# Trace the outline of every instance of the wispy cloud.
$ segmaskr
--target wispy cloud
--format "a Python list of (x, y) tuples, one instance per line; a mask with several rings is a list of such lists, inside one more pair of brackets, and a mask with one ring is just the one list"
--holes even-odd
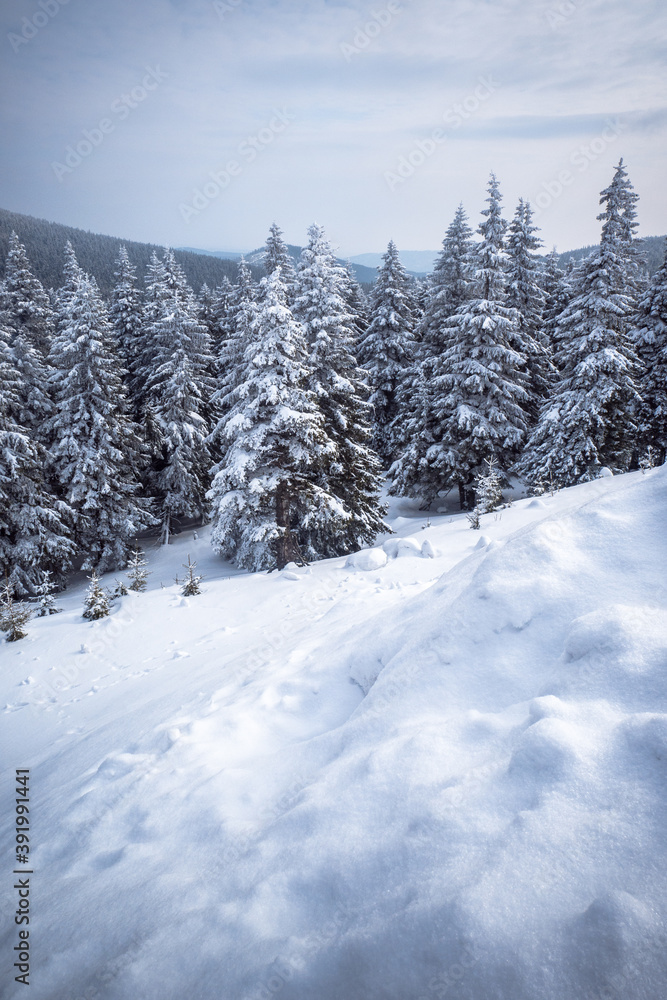
[[(667, 16), (659, 0), (573, 0), (571, 15), (559, 21), (549, 14), (565, 6), (550, 0), (401, 0), (400, 19), (370, 37), (361, 57), (346, 60), (340, 47), (367, 24), (384, 0), (235, 0), (223, 14), (208, 0), (146, 0), (142, 3), (69, 0), (37, 33), (14, 51), (8, 39), (39, 6), (26, 1), (21, 7), (2, 5), (0, 27), (7, 43), (0, 84), (13, 99), (3, 102), (2, 203), (14, 209), (132, 237), (173, 243), (197, 241), (207, 248), (260, 243), (269, 222), (278, 217), (293, 242), (301, 239), (308, 221), (318, 217), (347, 251), (378, 249), (391, 236), (410, 248), (437, 246), (461, 198), (474, 216), (483, 201), (485, 177), (493, 167), (502, 179), (507, 201), (534, 191), (576, 142), (594, 138), (606, 117), (623, 114), (628, 123), (622, 147), (600, 157), (546, 225), (545, 240), (566, 246), (596, 239), (596, 191), (607, 182), (614, 158), (623, 152), (641, 196), (646, 231), (667, 229), (667, 211), (660, 201), (666, 134), (667, 82), (664, 67), (667, 38)], [(456, 131), (399, 197), (390, 198), (382, 179), (387, 164), (439, 125), (445, 112), (468, 94), (481, 74), (491, 74), (502, 84), (493, 100)], [(287, 133), (239, 177), (231, 197), (224, 194), (185, 231), (177, 206), (212, 171), (220, 171), (245, 139), (263, 127), (275, 107), (287, 107), (295, 120)], [(119, 94), (134, 86), (147, 65), (159, 65), (169, 77), (75, 173), (56, 184), (49, 164), (84, 130), (93, 128)]]

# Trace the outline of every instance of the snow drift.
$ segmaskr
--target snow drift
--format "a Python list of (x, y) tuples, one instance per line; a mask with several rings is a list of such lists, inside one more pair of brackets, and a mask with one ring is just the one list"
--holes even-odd
[(35, 656), (72, 657), (82, 641), (114, 628), (113, 619), (83, 627), (74, 610), (36, 627), (21, 658), (4, 646), (7, 731), (25, 751), (13, 767), (34, 767), (36, 913), (31, 995), (36, 998), (287, 1000), (490, 1000), (659, 1000), (667, 982), (667, 590), (665, 585), (667, 468), (577, 486), (537, 505), (522, 500), (498, 522), (484, 518), (485, 545), (461, 518), (440, 518), (400, 551), (419, 555), (428, 535), (430, 558), (335, 560), (287, 573), (209, 581), (206, 594), (182, 608), (173, 588), (123, 600), (126, 624), (98, 656), (99, 676), (74, 677), (66, 694), (20, 700), (15, 686)]

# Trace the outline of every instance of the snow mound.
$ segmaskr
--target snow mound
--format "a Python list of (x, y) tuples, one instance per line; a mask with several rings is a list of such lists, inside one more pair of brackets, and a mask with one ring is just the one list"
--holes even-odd
[[(92, 996), (97, 999), (306, 1000), (574, 1000), (660, 1000), (667, 981), (667, 538), (667, 468), (560, 491), (543, 511), (512, 509), (493, 527), (494, 543), (473, 549), (463, 518), (428, 529), (443, 554), (457, 549), (459, 562), (437, 555), (418, 564), (398, 558), (398, 546), (422, 558), (415, 539), (397, 539), (349, 558), (393, 559), (382, 575), (397, 586), (379, 588), (361, 573), (342, 573), (343, 558), (314, 565), (299, 587), (275, 586), (275, 573), (212, 579), (185, 612), (158, 589), (145, 595), (135, 621), (115, 615), (113, 636), (99, 631), (91, 657), (74, 657), (83, 627), (73, 610), (34, 627), (33, 649), (65, 679), (48, 697), (2, 716), (17, 745), (29, 725), (35, 743), (46, 730), (51, 741), (18, 766), (34, 766), (40, 826), (33, 860), (39, 881), (39, 943), (30, 973), (34, 1000)], [(27, 670), (7, 655), (14, 691)], [(11, 810), (6, 810), (4, 839), (12, 843)], [(188, 649), (188, 660), (172, 660), (173, 649)]]
[(352, 554), (347, 558), (346, 567), (363, 571), (373, 571), (383, 568), (387, 563), (387, 554), (383, 549), (377, 548), (369, 548)]
[(423, 551), (423, 545), (415, 538), (411, 536), (406, 537), (392, 538), (385, 541), (382, 547), (387, 556), (391, 559), (410, 557), (420, 557), (428, 555)]
[(421, 547), (421, 555), (425, 558), (429, 558), (433, 559), (438, 555), (438, 551), (434, 547), (429, 539), (425, 539)]

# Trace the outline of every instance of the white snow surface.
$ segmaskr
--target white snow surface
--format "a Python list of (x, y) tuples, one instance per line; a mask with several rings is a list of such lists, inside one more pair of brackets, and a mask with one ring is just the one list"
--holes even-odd
[[(241, 574), (210, 553), (207, 530), (177, 536), (169, 547), (149, 550), (150, 590), (122, 598), (109, 619), (87, 624), (80, 616), (84, 586), (80, 582), (61, 597), (62, 615), (31, 621), (29, 639), (1, 646), (3, 789), (2, 844), (13, 847), (13, 769), (31, 768), (31, 1000), (268, 1000), (434, 1000), (449, 997), (471, 1000), (656, 1000), (667, 995), (667, 535), (667, 467), (592, 482), (482, 517), (485, 545), (462, 514), (423, 517), (409, 501), (393, 503), (388, 562), (360, 573), (343, 558), (269, 574)], [(190, 554), (204, 578), (202, 594), (184, 601), (172, 579)], [(4, 960), (18, 941), (11, 875), (2, 883)], [(5, 997), (26, 997), (23, 985), (11, 983)]]

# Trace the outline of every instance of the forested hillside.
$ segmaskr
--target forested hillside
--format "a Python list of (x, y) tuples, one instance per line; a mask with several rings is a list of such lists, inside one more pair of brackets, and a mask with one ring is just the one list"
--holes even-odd
[[(11, 232), (16, 232), (28, 255), (35, 275), (46, 288), (58, 288), (63, 282), (63, 249), (67, 240), (71, 243), (81, 267), (95, 278), (103, 294), (108, 295), (113, 287), (115, 264), (121, 244), (126, 247), (130, 260), (137, 268), (139, 277), (142, 281), (152, 253), (161, 249), (157, 246), (99, 234), (0, 209), (0, 275), (3, 276)], [(176, 260), (183, 270), (190, 285), (197, 290), (205, 283), (212, 287), (220, 283), (224, 277), (235, 280), (238, 266), (236, 262), (182, 251), (175, 251)]]
[[(649, 236), (641, 239), (641, 245), (648, 273), (652, 276), (658, 271), (664, 259), (665, 236)], [(558, 254), (559, 265), (564, 268), (572, 261), (578, 263), (595, 250), (596, 246), (587, 246)]]

